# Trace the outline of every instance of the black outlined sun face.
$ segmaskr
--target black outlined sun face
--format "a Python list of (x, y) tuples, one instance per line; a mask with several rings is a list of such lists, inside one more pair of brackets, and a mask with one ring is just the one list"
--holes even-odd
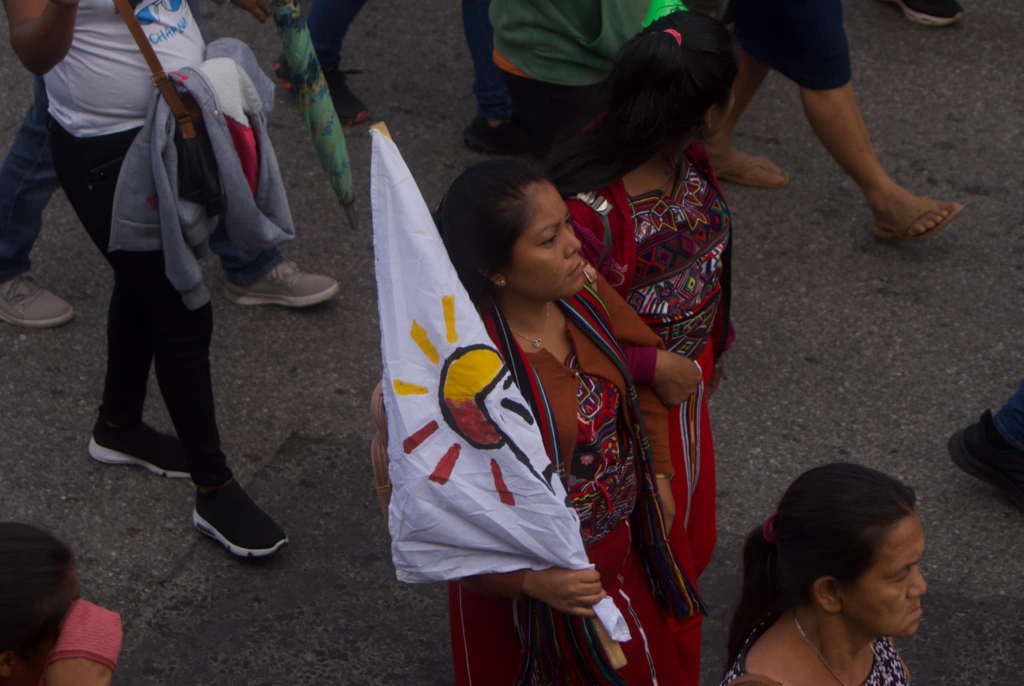
[[(512, 386), (512, 379), (504, 362), (495, 349), (482, 343), (453, 349), (444, 361), (436, 391), (440, 413), (446, 423), (466, 444), (481, 450), (497, 450), (507, 446), (518, 460), (527, 466), (531, 473), (551, 488), (550, 482), (535, 471), (527, 458), (489, 415), (486, 400), (497, 388), (506, 391)], [(429, 479), (443, 487), (451, 477), (463, 446), (457, 442), (452, 444), (438, 462)], [(425, 330), (414, 320), (409, 334), (433, 365), (441, 364), (441, 357)], [(503, 505), (515, 506), (515, 498), (506, 486), (500, 464), (492, 457), (490, 466), (495, 488)], [(403, 449), (406, 454), (413, 452), (439, 428), (437, 421), (431, 421), (403, 440)], [(459, 342), (455, 322), (454, 296), (444, 296), (442, 302), (446, 326), (446, 340), (450, 345)], [(430, 389), (395, 379), (392, 385), (399, 396), (429, 395)], [(514, 400), (506, 398), (501, 401), (502, 407), (513, 412), (529, 424), (534, 424), (531, 412)]]

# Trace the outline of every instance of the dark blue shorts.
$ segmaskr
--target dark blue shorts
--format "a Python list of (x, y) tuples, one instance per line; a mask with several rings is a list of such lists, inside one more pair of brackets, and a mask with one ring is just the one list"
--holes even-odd
[(817, 90), (833, 89), (844, 85), (852, 78), (848, 43), (843, 24), (841, 0), (733, 0), (736, 39), (743, 49), (761, 62), (806, 88)]

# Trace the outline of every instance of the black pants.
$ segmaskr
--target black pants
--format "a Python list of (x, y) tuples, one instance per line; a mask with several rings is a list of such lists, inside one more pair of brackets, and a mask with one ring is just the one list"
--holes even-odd
[(221, 447), (216, 423), (209, 357), (213, 325), (211, 304), (189, 311), (165, 274), (163, 252), (108, 251), (114, 194), (122, 160), (138, 130), (87, 138), (76, 138), (52, 121), (51, 147), (58, 180), (84, 227), (115, 273), (108, 318), (108, 348), (107, 369), (100, 418), (120, 427), (133, 427), (141, 422), (150, 366), (154, 364), (160, 390), (176, 431), (188, 457), (192, 479), (198, 486), (217, 487), (232, 478)]
[(528, 132), (532, 146), (531, 153), (542, 158), (560, 137), (577, 133), (596, 116), (599, 105), (600, 85), (579, 87), (563, 86), (521, 77), (505, 72), (505, 77), (513, 103), (514, 116), (521, 122)]

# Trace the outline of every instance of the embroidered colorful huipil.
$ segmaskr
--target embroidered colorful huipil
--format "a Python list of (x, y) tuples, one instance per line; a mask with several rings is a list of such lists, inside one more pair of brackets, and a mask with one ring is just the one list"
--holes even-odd
[(689, 160), (684, 159), (677, 184), (670, 194), (655, 191), (630, 198), (630, 208), (635, 224), (636, 264), (632, 287), (627, 301), (641, 317), (665, 342), (668, 349), (696, 360), (709, 340), (721, 297), (720, 282), (723, 253), (729, 240), (730, 216), (719, 194)]

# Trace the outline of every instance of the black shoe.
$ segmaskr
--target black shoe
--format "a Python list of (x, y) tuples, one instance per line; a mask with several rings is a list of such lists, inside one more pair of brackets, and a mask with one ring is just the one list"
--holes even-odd
[(991, 412), (987, 409), (979, 421), (954, 434), (949, 440), (948, 449), (955, 464), (967, 473), (994, 486), (1002, 491), (1012, 499), (1020, 509), (1024, 512), (1024, 451), (993, 446), (986, 433), (993, 430)]
[(190, 478), (189, 466), (182, 445), (176, 437), (159, 432), (144, 423), (129, 429), (116, 429), (110, 426), (100, 417), (95, 424), (89, 446), (89, 455), (94, 459), (105, 464), (120, 465), (138, 465), (157, 475), (174, 478)]
[(515, 121), (506, 122), (496, 126), (491, 126), (485, 118), (478, 116), (464, 129), (464, 142), (467, 147), (475, 151), (491, 154), (508, 155), (518, 155), (527, 153), (530, 149), (530, 143), (527, 132)]
[(957, 0), (883, 0), (898, 5), (908, 20), (927, 26), (945, 26), (953, 24), (961, 20), (964, 15), (964, 10)]
[(192, 517), (193, 524), (202, 533), (220, 542), (233, 554), (240, 557), (261, 557), (270, 555), (289, 542), (287, 536), (275, 522), (257, 506), (237, 482), (233, 480), (217, 490), (207, 493), (197, 491), (195, 508)]
[[(346, 73), (358, 73), (357, 69), (347, 72), (339, 69), (339, 63), (321, 67), (337, 113), (342, 125), (353, 125), (365, 121), (369, 116), (368, 110), (362, 102), (348, 87), (346, 81)], [(298, 89), (294, 83), (284, 56), (282, 54), (275, 63), (273, 68), (279, 84), (294, 95), (298, 95)]]

